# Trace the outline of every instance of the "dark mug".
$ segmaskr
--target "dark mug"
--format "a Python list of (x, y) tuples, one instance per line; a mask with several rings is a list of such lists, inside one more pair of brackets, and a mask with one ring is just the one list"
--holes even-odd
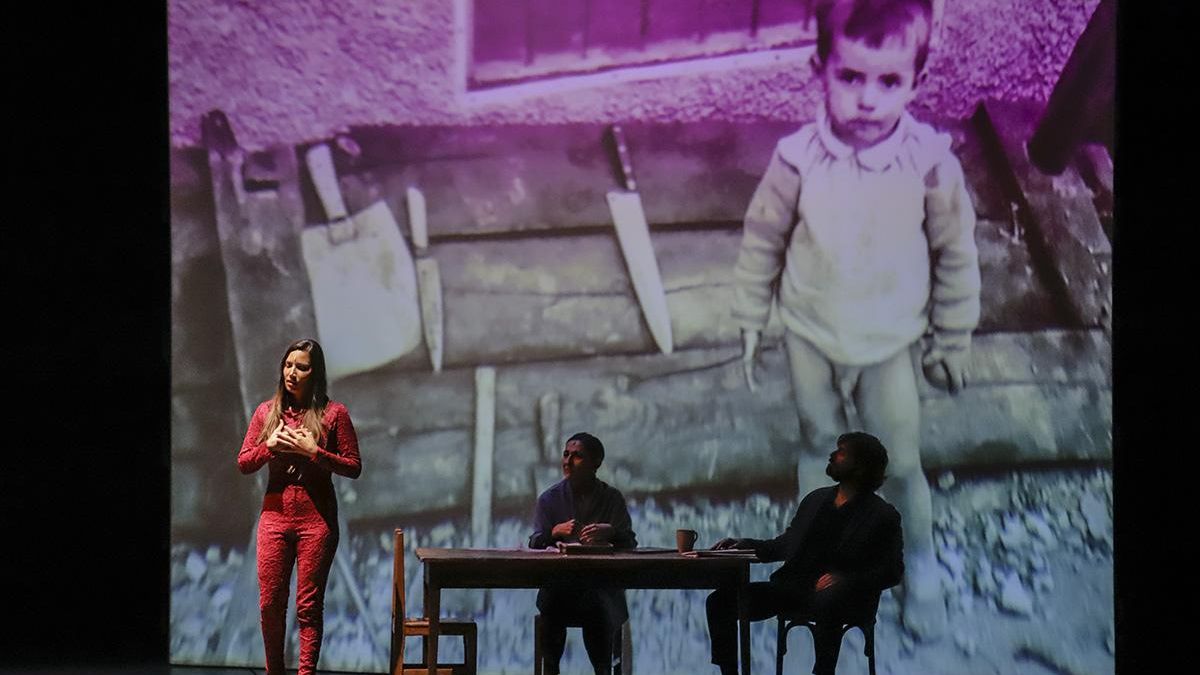
[(676, 530), (676, 542), (678, 552), (683, 553), (692, 551), (699, 534), (695, 530), (683, 529)]

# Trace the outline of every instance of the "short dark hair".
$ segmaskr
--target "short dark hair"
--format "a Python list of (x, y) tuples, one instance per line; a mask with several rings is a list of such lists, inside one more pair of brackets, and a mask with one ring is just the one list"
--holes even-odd
[(886, 449), (877, 437), (863, 432), (849, 432), (840, 436), (837, 440), (837, 446), (846, 448), (851, 454), (857, 472), (856, 481), (858, 489), (874, 492), (883, 484), (886, 478), (886, 470), (888, 463), (888, 454)]
[(605, 450), (601, 441), (596, 437), (586, 432), (578, 432), (567, 439), (567, 443), (578, 440), (590, 457), (595, 460), (597, 467), (602, 463), (605, 455)]
[(933, 12), (931, 0), (818, 0), (815, 12), (818, 32), (817, 41), (817, 54), (822, 64), (826, 64), (836, 37), (843, 36), (863, 41), (873, 48), (879, 48), (888, 37), (905, 36), (906, 31), (914, 30), (917, 44), (914, 72), (919, 73), (923, 70), (928, 57), (930, 37), (932, 32)]

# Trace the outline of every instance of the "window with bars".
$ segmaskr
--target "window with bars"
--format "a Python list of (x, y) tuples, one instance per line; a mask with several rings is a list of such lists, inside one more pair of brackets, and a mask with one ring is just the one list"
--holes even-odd
[(798, 46), (815, 43), (815, 25), (810, 19), (813, 0), (471, 0), (472, 11), (471, 54), (467, 88), (475, 90), (561, 76), (599, 72), (611, 69)]

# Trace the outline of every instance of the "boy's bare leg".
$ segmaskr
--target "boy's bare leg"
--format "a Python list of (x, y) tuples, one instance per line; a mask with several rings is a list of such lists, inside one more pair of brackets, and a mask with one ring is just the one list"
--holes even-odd
[(833, 364), (807, 340), (789, 331), (784, 331), (795, 404), (798, 415), (801, 440), (797, 472), (800, 499), (815, 489), (831, 485), (833, 481), (825, 473), (830, 453), (835, 452), (837, 436), (849, 430), (846, 426), (846, 415), (838, 389), (837, 377)]
[(909, 351), (904, 350), (887, 361), (864, 369), (855, 396), (859, 415), (867, 432), (877, 436), (889, 450), (888, 478), (881, 491), (885, 497), (901, 513), (905, 551), (905, 573), (902, 591), (902, 621), (907, 630), (919, 639), (929, 640), (939, 637), (946, 629), (946, 611), (932, 533), (932, 515), (931, 492), (920, 462), (920, 404), (916, 380)]

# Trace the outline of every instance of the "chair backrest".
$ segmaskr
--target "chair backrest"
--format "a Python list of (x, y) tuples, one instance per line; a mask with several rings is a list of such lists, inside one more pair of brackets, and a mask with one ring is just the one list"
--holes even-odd
[(405, 600), (404, 537), (402, 529), (396, 528), (394, 532), (394, 553), (392, 595), (391, 640), (390, 658), (391, 662), (389, 672), (394, 673), (402, 672), (404, 660), (404, 637), (403, 626), (405, 619)]
[(404, 534), (402, 529), (398, 528), (394, 530), (393, 596), (393, 623), (402, 623), (405, 617), (405, 593), (406, 589), (404, 559), (405, 552), (404, 545)]

